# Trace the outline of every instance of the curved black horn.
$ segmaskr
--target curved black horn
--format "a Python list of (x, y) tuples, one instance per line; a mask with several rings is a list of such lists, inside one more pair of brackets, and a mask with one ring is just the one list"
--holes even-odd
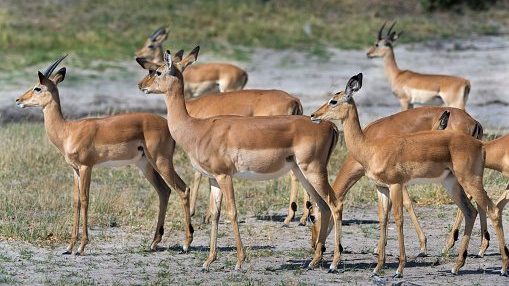
[(153, 41), (160, 35), (166, 33), (166, 31), (165, 27), (161, 27), (159, 28), (150, 35), (149, 38), (152, 42)]
[(49, 78), (53, 72), (60, 63), (61, 62), (69, 55), (67, 54), (54, 61), (43, 73), (43, 75), (48, 78)]
[(385, 23), (383, 24), (378, 32), (378, 40), (381, 40), (382, 39), (382, 35), (383, 29), (384, 29), (387, 22), (383, 22)]
[(390, 26), (388, 32), (387, 30), (387, 34), (386, 34), (388, 38), (390, 37), (392, 30), (395, 25), (397, 21), (394, 21), (392, 25)]

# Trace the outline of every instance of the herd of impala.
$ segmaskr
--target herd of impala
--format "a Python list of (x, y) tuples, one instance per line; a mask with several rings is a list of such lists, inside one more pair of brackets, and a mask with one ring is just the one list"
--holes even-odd
[[(402, 277), (406, 259), (403, 230), (403, 205), (409, 213), (420, 241), (421, 255), (427, 255), (426, 237), (419, 224), (406, 188), (409, 183), (442, 183), (459, 209), (444, 251), (449, 251), (458, 238), (459, 228), (464, 216), (465, 228), (452, 273), (456, 274), (464, 264), (475, 219), (479, 211), (482, 240), (479, 256), (483, 256), (491, 240), (486, 225), (488, 216), (495, 230), (502, 259), (501, 274), (506, 276), (509, 263), (509, 251), (506, 247), (501, 217), (503, 208), (509, 200), (509, 189), (494, 203), (483, 188), (483, 168), (490, 168), (509, 176), (509, 136), (486, 142), (482, 141), (483, 127), (464, 110), (470, 90), (470, 81), (456, 76), (423, 74), (397, 68), (392, 44), (402, 35), (393, 31), (394, 23), (384, 32), (385, 24), (379, 29), (377, 39), (366, 55), (370, 58), (382, 56), (386, 74), (394, 94), (399, 100), (403, 111), (375, 121), (362, 130), (353, 95), (362, 88), (362, 73), (351, 77), (346, 86), (310, 116), (305, 116), (299, 99), (281, 90), (244, 90), (248, 77), (245, 71), (233, 65), (221, 63), (192, 65), (198, 58), (199, 46), (185, 56), (182, 50), (172, 54), (161, 46), (168, 36), (167, 28), (158, 28), (136, 53), (136, 62), (149, 73), (137, 84), (145, 94), (163, 94), (166, 103), (167, 119), (150, 113), (129, 113), (107, 117), (68, 121), (62, 115), (58, 86), (65, 78), (66, 68), (55, 71), (65, 56), (58, 59), (43, 72), (38, 72), (38, 83), (16, 100), (18, 107), (41, 107), (44, 115), (44, 124), (48, 138), (62, 154), (74, 172), (73, 223), (71, 239), (64, 254), (72, 254), (78, 241), (80, 215), (82, 223), (81, 240), (75, 254), (82, 255), (88, 242), (88, 206), (92, 167), (97, 166), (120, 166), (136, 164), (159, 195), (159, 211), (156, 229), (150, 248), (155, 251), (164, 233), (164, 222), (171, 189), (176, 190), (181, 197), (186, 235), (182, 251), (187, 252), (193, 239), (191, 217), (194, 213), (201, 175), (209, 177), (210, 191), (208, 218), (211, 224), (210, 253), (202, 268), (207, 270), (217, 255), (217, 231), (223, 195), (237, 246), (237, 261), (235, 269), (240, 269), (246, 257), (239, 231), (233, 177), (255, 180), (270, 180), (291, 172), (291, 190), (289, 211), (284, 223), (289, 224), (296, 214), (299, 183), (305, 188), (304, 213), (299, 223), (306, 224), (311, 210), (315, 213), (310, 240), (315, 253), (307, 268), (314, 268), (322, 261), (327, 235), (334, 228), (334, 255), (328, 271), (333, 272), (337, 269), (343, 249), (341, 243), (342, 212), (346, 193), (364, 175), (373, 180), (377, 188), (380, 235), (376, 251), (378, 258), (374, 273), (379, 273), (385, 262), (388, 214), (392, 207), (395, 220), (400, 253), (396, 277)], [(339, 120), (342, 125), (348, 154), (332, 185), (329, 184), (327, 166), (339, 136), (338, 128), (330, 120)], [(184, 150), (197, 171), (190, 189), (176, 172), (172, 162), (176, 143)], [(426, 103), (439, 96), (445, 107), (413, 107), (414, 103)]]

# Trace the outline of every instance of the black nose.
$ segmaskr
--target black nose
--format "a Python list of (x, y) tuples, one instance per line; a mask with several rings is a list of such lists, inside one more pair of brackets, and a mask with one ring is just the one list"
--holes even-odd
[(15, 102), (19, 102), (19, 98), (15, 100), (17, 101)]

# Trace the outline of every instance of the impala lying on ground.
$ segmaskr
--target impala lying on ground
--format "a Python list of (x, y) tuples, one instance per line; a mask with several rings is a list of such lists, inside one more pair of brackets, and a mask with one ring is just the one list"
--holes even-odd
[[(386, 210), (392, 202), (398, 234), (400, 252), (398, 269), (395, 276), (401, 277), (406, 260), (403, 231), (403, 194), (402, 190), (405, 185), (421, 181), (442, 182), (465, 216), (466, 224), (464, 234), (452, 273), (456, 274), (464, 264), (467, 254), (467, 249), (477, 211), (471, 204), (465, 192), (472, 196), (480, 209), (488, 214), (495, 228), (502, 258), (501, 274), (506, 275), (509, 262), (509, 251), (506, 247), (501, 217), (501, 204), (497, 206), (490, 200), (483, 188), (482, 182), (484, 166), (484, 152), (482, 142), (469, 135), (457, 132), (427, 131), (394, 136), (388, 135), (381, 140), (375, 140), (366, 136), (360, 126), (357, 110), (353, 97), (354, 92), (360, 89), (362, 84), (362, 74), (358, 74), (350, 79), (344, 92), (339, 92), (311, 116), (312, 121), (318, 122), (322, 120), (341, 120), (343, 127), (346, 145), (350, 153), (363, 167), (367, 176), (376, 182), (378, 190), (382, 195)], [(385, 260), (385, 240), (387, 219), (386, 215), (382, 220), (378, 250), (378, 261), (373, 273), (377, 273), (382, 269)], [(334, 215), (341, 218), (343, 198), (334, 196), (338, 208), (331, 208)], [(336, 269), (340, 257), (335, 255), (330, 268)], [(339, 231), (336, 231), (336, 243), (338, 250), (340, 242)], [(337, 219), (335, 229), (342, 228)]]
[(66, 72), (65, 68), (60, 69), (54, 76), (50, 77), (57, 66), (65, 57), (56, 60), (44, 73), (38, 72), (39, 82), (15, 101), (19, 107), (41, 107), (44, 115), (44, 123), (47, 135), (51, 143), (63, 154), (66, 161), (74, 171), (74, 215), (72, 233), (70, 242), (64, 254), (71, 254), (78, 239), (80, 212), (82, 221), (83, 232), (80, 244), (76, 254), (80, 255), (84, 254), (84, 249), (88, 242), (88, 215), (89, 193), (92, 169), (95, 166), (120, 166), (132, 164), (136, 165), (156, 190), (159, 197), (159, 210), (156, 231), (151, 246), (151, 250), (156, 250), (164, 232), (164, 223), (170, 191), (169, 186), (177, 190), (182, 202), (185, 224), (186, 238), (183, 245), (183, 250), (187, 251), (193, 239), (193, 228), (191, 224), (189, 209), (189, 190), (174, 169), (172, 160), (175, 144), (169, 133), (166, 120), (160, 116), (148, 113), (131, 113), (102, 118), (93, 118), (76, 121), (66, 121), (62, 115), (57, 85), (64, 80)]
[[(203, 64), (198, 64), (191, 66), (183, 73), (184, 77), (185, 85), (184, 91), (187, 98), (199, 96), (208, 92), (215, 91), (223, 92), (241, 90), (246, 85), (248, 78), (246, 71), (234, 65), (226, 63), (207, 63)], [(137, 57), (145, 58), (150, 61), (160, 64), (164, 64), (162, 43), (166, 40), (168, 32), (165, 28), (161, 27), (154, 32), (146, 41), (143, 47), (136, 52)]]
[(397, 33), (392, 30), (396, 22), (394, 22), (383, 38), (382, 35), (385, 25), (380, 28), (375, 45), (368, 50), (367, 54), (368, 58), (383, 57), (385, 73), (389, 81), (392, 90), (395, 96), (399, 99), (402, 111), (413, 107), (413, 103), (427, 103), (436, 97), (440, 97), (444, 103), (444, 106), (453, 107), (464, 109), (467, 101), (471, 86), (469, 81), (463, 78), (454, 76), (444, 75), (422, 74), (407, 70), (400, 70), (396, 63), (393, 48), (393, 43), (400, 37), (401, 33)]
[[(173, 137), (188, 155), (194, 167), (213, 179), (215, 185), (212, 191), (215, 199), (212, 220), (210, 250), (209, 257), (202, 266), (206, 270), (217, 257), (217, 232), (222, 194), (226, 199), (227, 209), (233, 228), (237, 249), (237, 258), (236, 269), (240, 269), (245, 258), (245, 254), (238, 227), (237, 214), (232, 178), (237, 177), (258, 180), (265, 180), (279, 177), (291, 169), (317, 204), (324, 222), (328, 222), (331, 213), (327, 204), (333, 193), (327, 179), (327, 164), (338, 137), (337, 129), (330, 121), (317, 124), (312, 123), (308, 117), (295, 115), (255, 117), (221, 116), (203, 119), (191, 117), (186, 108), (184, 97), (184, 80), (182, 73), (185, 68), (196, 60), (200, 47), (196, 47), (190, 54), (180, 61), (172, 61), (168, 51), (165, 55), (165, 65), (152, 72), (153, 76), (141, 82), (140, 89), (146, 93), (165, 94), (165, 99), (168, 110), (168, 126)], [(322, 258), (323, 251), (322, 247), (327, 230), (325, 224), (320, 229), (315, 255), (309, 266), (315, 267)]]
[[(371, 123), (363, 129), (365, 137), (374, 140), (379, 140), (388, 135), (399, 135), (431, 130), (446, 129), (443, 131), (451, 131), (460, 132), (474, 137), (480, 139), (484, 133), (481, 125), (463, 110), (455, 108), (437, 107), (420, 107), (414, 109), (406, 110), (384, 118), (382, 118)], [(355, 159), (353, 155), (349, 152), (336, 175), (333, 187), (336, 197), (344, 199), (347, 193), (356, 182), (365, 175), (365, 168)], [(418, 256), (426, 255), (427, 251), (426, 241), (426, 237), (420, 226), (412, 205), (412, 202), (407, 191), (406, 187), (403, 188), (403, 203), (410, 216), (420, 242), (420, 252)], [(390, 210), (384, 208), (383, 200), (385, 198), (378, 192), (379, 197), (378, 204), (378, 214), (381, 224), (385, 214)], [(488, 246), (488, 241), (484, 240), (480, 249), (484, 249)], [(481, 224), (483, 230), (485, 230), (486, 224), (486, 219)], [(322, 111), (317, 111), (313, 116), (320, 116)], [(313, 235), (318, 231), (315, 228)], [(374, 253), (379, 253), (376, 249)]]
[[(201, 118), (207, 118), (222, 115), (255, 116), (298, 115), (302, 115), (302, 106), (299, 99), (281, 90), (243, 90), (230, 92), (207, 94), (194, 99), (186, 100), (186, 107), (188, 112), (192, 117)], [(290, 172), (291, 180), (291, 187), (290, 202), (287, 216), (284, 222), (287, 226), (295, 216), (299, 186), (298, 181), (294, 174)], [(193, 183), (191, 186), (191, 199), (190, 203), (191, 211), (191, 215), (194, 215), (198, 191), (200, 184), (201, 176), (201, 172), (195, 172)], [(145, 69), (150, 72), (145, 79), (140, 82), (140, 86), (154, 74), (157, 69), (164, 65), (148, 61), (143, 58), (137, 58), (137, 62)], [(305, 225), (309, 214), (310, 203), (308, 194), (304, 191), (304, 201), (303, 214), (300, 220), (300, 225)], [(175, 56), (180, 60), (182, 56)], [(206, 220), (210, 218), (208, 214)]]

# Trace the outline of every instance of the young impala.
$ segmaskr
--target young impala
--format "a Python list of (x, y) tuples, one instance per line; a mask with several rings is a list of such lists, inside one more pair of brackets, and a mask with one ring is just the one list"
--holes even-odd
[[(242, 90), (222, 93), (213, 93), (201, 96), (197, 98), (186, 100), (186, 107), (190, 115), (197, 118), (206, 118), (221, 115), (256, 116), (295, 115), (302, 115), (302, 106), (299, 99), (281, 90)], [(284, 222), (287, 226), (295, 216), (297, 208), (298, 188), (299, 190), (298, 181), (294, 174), (290, 173), (291, 180), (290, 201), (288, 209), (288, 214)], [(194, 178), (191, 188), (191, 198), (190, 203), (191, 211), (191, 215), (194, 215), (196, 205), (196, 201), (201, 179), (201, 172), (195, 172)], [(137, 62), (145, 69), (149, 71), (147, 79), (153, 75), (154, 71), (163, 66), (163, 64), (158, 64), (147, 60), (143, 58), (137, 58)], [(306, 221), (309, 215), (310, 204), (308, 195), (304, 191), (304, 202), (303, 213), (300, 221), (300, 225), (306, 225)], [(181, 59), (180, 51), (173, 57)], [(205, 220), (209, 220), (211, 212), (209, 210)]]
[[(243, 89), (247, 82), (248, 78), (247, 72), (240, 68), (234, 65), (226, 63), (206, 63), (191, 66), (183, 73), (185, 84), (184, 90), (187, 98), (199, 96), (208, 92), (215, 91), (223, 92), (241, 90)], [(162, 43), (166, 40), (168, 32), (165, 28), (161, 27), (154, 32), (146, 41), (143, 47), (136, 52), (137, 57), (145, 58), (150, 61), (160, 64), (164, 64)]]
[(460, 77), (445, 75), (423, 74), (407, 70), (400, 70), (396, 62), (393, 49), (393, 43), (400, 37), (401, 33), (397, 33), (392, 30), (395, 24), (393, 24), (382, 38), (385, 23), (378, 32), (378, 37), (375, 45), (368, 50), (367, 54), (368, 58), (383, 57), (385, 72), (395, 96), (399, 99), (402, 110), (412, 108), (414, 103), (426, 103), (436, 97), (440, 97), (446, 106), (464, 109), (467, 101), (471, 86), (469, 81)]
[[(395, 136), (387, 135), (381, 141), (367, 137), (361, 129), (356, 106), (353, 97), (354, 92), (360, 89), (362, 84), (362, 73), (350, 78), (345, 91), (339, 92), (311, 116), (312, 121), (318, 122), (322, 120), (341, 120), (348, 149), (356, 161), (362, 165), (367, 176), (375, 181), (378, 190), (382, 195), (386, 210), (392, 202), (398, 234), (400, 253), (396, 276), (401, 277), (406, 260), (403, 232), (403, 219), (402, 215), (403, 199), (402, 188), (408, 184), (425, 181), (442, 182), (465, 216), (466, 225), (458, 256), (451, 273), (456, 274), (465, 262), (468, 244), (477, 212), (468, 199), (465, 192), (472, 196), (480, 209), (488, 214), (495, 228), (499, 242), (499, 247), (502, 257), (501, 273), (506, 275), (509, 262), (509, 251), (506, 247), (501, 217), (501, 204), (495, 205), (489, 198), (483, 188), (482, 182), (484, 166), (484, 151), (482, 142), (469, 135), (458, 132), (426, 131)], [(379, 273), (385, 261), (385, 242), (387, 218), (386, 213), (382, 219), (378, 249), (378, 261), (373, 273)], [(343, 197), (335, 197), (337, 208), (331, 208), (338, 218), (335, 228), (339, 229), (343, 203)], [(335, 256), (330, 269), (335, 269), (339, 261), (339, 255)], [(340, 243), (339, 231), (336, 231), (336, 244)]]
[(170, 135), (165, 118), (149, 113), (131, 113), (102, 118), (93, 118), (76, 121), (68, 121), (64, 119), (61, 109), (59, 93), (57, 85), (64, 80), (66, 72), (65, 68), (60, 69), (55, 75), (51, 76), (56, 67), (66, 57), (62, 57), (49, 66), (44, 73), (38, 72), (39, 82), (16, 100), (16, 105), (22, 108), (29, 107), (41, 107), (44, 115), (44, 124), (47, 135), (50, 141), (62, 154), (74, 173), (74, 215), (71, 240), (64, 254), (71, 254), (78, 239), (80, 212), (83, 230), (80, 244), (76, 254), (80, 255), (84, 254), (84, 249), (88, 242), (88, 212), (89, 196), (92, 168), (96, 166), (120, 166), (132, 164), (136, 165), (156, 190), (159, 197), (159, 211), (156, 231), (150, 249), (155, 250), (164, 232), (164, 223), (168, 201), (170, 194), (170, 186), (178, 191), (182, 204), (185, 223), (186, 237), (182, 250), (187, 251), (193, 239), (193, 228), (190, 221), (189, 204), (189, 190), (174, 169), (172, 160), (175, 144)]
[[(463, 110), (455, 108), (437, 107), (431, 107), (429, 106), (406, 110), (375, 121), (371, 123), (362, 130), (367, 138), (374, 140), (379, 140), (388, 135), (398, 135), (414, 133), (421, 131), (439, 130), (460, 132), (481, 139), (483, 134), (483, 130), (481, 125)], [(361, 178), (365, 175), (365, 168), (355, 159), (353, 155), (349, 152), (336, 175), (333, 187), (336, 197), (344, 199), (351, 187)], [(406, 186), (403, 189), (403, 203), (410, 216), (420, 242), (420, 252), (418, 256), (425, 256), (427, 251), (426, 238), (420, 226), (412, 205), (412, 202), (407, 191)], [(379, 192), (378, 209), (378, 214), (381, 223), (384, 213), (390, 211), (385, 209), (382, 203), (383, 198)], [(485, 249), (489, 243), (485, 238), (480, 249)], [(484, 233), (486, 225), (486, 220), (482, 220), (481, 225)], [(313, 228), (313, 235), (318, 231)], [(318, 111), (315, 116), (321, 115)], [(379, 252), (375, 249), (375, 253)]]
[[(324, 222), (328, 222), (331, 213), (327, 204), (334, 193), (328, 182), (327, 173), (327, 164), (338, 137), (338, 132), (332, 123), (328, 122), (317, 124), (311, 122), (308, 117), (295, 115), (254, 117), (222, 116), (202, 119), (191, 117), (186, 108), (184, 97), (184, 79), (181, 72), (196, 59), (200, 47), (196, 47), (190, 54), (180, 61), (172, 61), (168, 51), (165, 55), (166, 64), (152, 72), (153, 76), (145, 79), (140, 84), (140, 89), (146, 93), (165, 94), (165, 99), (168, 110), (168, 127), (176, 142), (182, 147), (189, 157), (194, 167), (213, 179), (215, 185), (212, 191), (214, 196), (214, 206), (212, 220), (210, 252), (202, 268), (207, 269), (217, 256), (217, 229), (222, 196), (225, 196), (228, 214), (232, 224), (237, 248), (237, 258), (236, 269), (240, 268), (245, 258), (245, 254), (238, 227), (237, 214), (232, 178), (235, 176), (255, 180), (265, 180), (278, 177), (292, 170), (317, 204)], [(315, 267), (323, 256), (323, 244), (327, 230), (325, 224), (320, 230), (314, 257), (308, 267)]]

